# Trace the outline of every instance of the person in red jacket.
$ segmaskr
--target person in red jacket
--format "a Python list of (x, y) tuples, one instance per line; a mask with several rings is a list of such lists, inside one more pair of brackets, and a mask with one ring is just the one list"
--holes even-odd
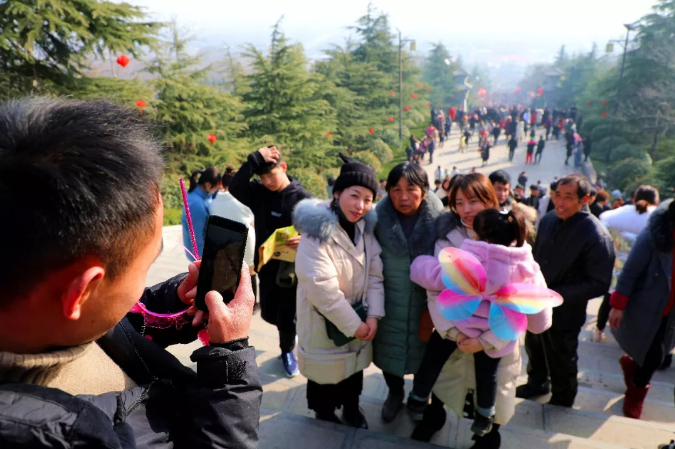
[(454, 106), (450, 108), (449, 107), (448, 114), (453, 122), (454, 120), (455, 122), (456, 114), (456, 110)]

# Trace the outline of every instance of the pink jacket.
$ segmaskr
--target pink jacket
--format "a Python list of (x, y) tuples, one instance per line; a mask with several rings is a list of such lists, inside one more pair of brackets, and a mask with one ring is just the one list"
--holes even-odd
[[(454, 341), (459, 331), (471, 338), (478, 338), (488, 355), (494, 358), (500, 358), (512, 352), (517, 342), (500, 340), (489, 328), (488, 323), (489, 301), (483, 301), (474, 315), (465, 321), (452, 322), (441, 317), (436, 308), (436, 299), (439, 292), (445, 289), (442, 279), (442, 272), (437, 257), (427, 256), (419, 256), (413, 262), (411, 269), (411, 280), (428, 291), (428, 306), (437, 329)], [(492, 294), (505, 285), (515, 283), (526, 283), (547, 286), (538, 264), (534, 261), (531, 248), (527, 243), (522, 247), (507, 247), (466, 239), (459, 248), (473, 254), (484, 267), (487, 275), (486, 294)], [(538, 314), (528, 316), (528, 330), (533, 333), (540, 333), (550, 328), (552, 321), (552, 309), (548, 308)], [(446, 323), (439, 322), (444, 319)]]

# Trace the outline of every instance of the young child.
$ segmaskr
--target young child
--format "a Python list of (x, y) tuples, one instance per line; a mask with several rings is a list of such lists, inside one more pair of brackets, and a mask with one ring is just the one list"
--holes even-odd
[[(518, 342), (499, 339), (488, 326), (489, 301), (483, 300), (474, 315), (463, 321), (448, 322), (440, 344), (430, 344), (414, 379), (413, 389), (408, 398), (408, 407), (412, 415), (425, 408), (432, 388), (449, 357), (457, 349), (474, 354), (477, 400), (477, 411), (471, 430), (480, 437), (490, 432), (493, 426), (497, 393), (497, 374), (500, 358), (511, 353)], [(523, 215), (517, 209), (505, 214), (495, 209), (488, 209), (479, 213), (474, 220), (474, 229), (480, 241), (466, 239), (460, 248), (476, 257), (484, 268), (487, 275), (485, 294), (490, 296), (506, 285), (518, 283), (532, 284), (545, 287), (546, 283), (538, 265), (533, 258), (531, 247), (525, 242), (527, 229)], [(429, 310), (432, 317), (440, 315), (434, 293), (444, 290), (441, 267), (437, 257), (419, 256), (413, 263), (411, 269), (411, 280), (429, 291)], [(529, 331), (539, 333), (549, 328), (552, 321), (552, 309), (548, 307), (538, 314), (527, 316)]]

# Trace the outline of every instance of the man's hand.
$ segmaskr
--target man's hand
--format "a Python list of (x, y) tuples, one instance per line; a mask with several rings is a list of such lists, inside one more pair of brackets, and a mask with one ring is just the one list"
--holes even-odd
[(378, 326), (378, 319), (374, 317), (368, 317), (366, 320), (366, 324), (367, 324), (369, 328), (369, 332), (365, 339), (364, 340), (368, 341), (372, 341), (374, 338), (377, 332)]
[(362, 322), (359, 327), (357, 331), (355, 332), (354, 336), (360, 340), (365, 341), (370, 331), (370, 330), (369, 326), (365, 323)]
[(274, 146), (269, 147), (264, 147), (259, 149), (258, 151), (261, 155), (264, 158), (265, 162), (271, 163), (275, 163), (279, 160), (281, 156), (279, 150)]
[(286, 245), (288, 247), (292, 249), (297, 250), (298, 247), (301, 239), (301, 235), (297, 235), (299, 236), (292, 237), (287, 240)]
[(215, 291), (211, 291), (206, 294), (205, 301), (209, 311), (208, 315), (209, 319), (209, 323), (207, 328), (210, 341), (214, 343), (223, 343), (248, 337), (252, 316), (254, 300), (255, 300), (251, 284), (251, 276), (246, 266), (241, 271), (239, 286), (233, 299), (229, 304), (225, 304), (221, 295)]
[(484, 350), (483, 346), (478, 339), (472, 338), (466, 338), (461, 341), (458, 345), (459, 348), (462, 352), (470, 354), (476, 353)]
[(611, 327), (615, 330), (619, 328), (622, 318), (623, 314), (623, 310), (619, 310), (614, 308), (612, 308), (609, 314), (609, 323)]
[(190, 263), (188, 266), (188, 275), (178, 287), (177, 292), (179, 298), (184, 304), (188, 305), (187, 315), (193, 317), (192, 325), (196, 327), (201, 326), (204, 320), (205, 312), (200, 310), (193, 304), (196, 297), (199, 272), (201, 264), (201, 260)]
[(188, 275), (178, 287), (177, 292), (179, 298), (185, 305), (192, 305), (196, 296), (197, 286), (201, 261), (201, 260), (188, 264)]

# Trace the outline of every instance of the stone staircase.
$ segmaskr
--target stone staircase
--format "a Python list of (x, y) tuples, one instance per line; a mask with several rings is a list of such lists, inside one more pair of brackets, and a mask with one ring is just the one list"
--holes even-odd
[[(544, 396), (540, 402), (518, 400), (514, 417), (502, 430), (503, 448), (598, 448), (654, 448), (675, 438), (675, 409), (674, 405), (675, 367), (655, 374), (646, 402), (642, 421), (622, 417), (621, 407), (625, 388), (618, 362), (621, 351), (610, 334), (604, 343), (591, 343), (591, 334), (600, 300), (589, 302), (589, 320), (580, 337), (579, 356), (579, 392), (573, 410), (544, 404), (549, 398)], [(313, 412), (307, 409), (305, 396), (306, 380), (301, 376), (291, 379), (285, 378), (279, 357), (277, 330), (263, 321), (257, 314), (253, 320), (249, 339), (257, 351), (257, 360), (264, 391), (261, 414), (261, 449), (335, 449), (360, 448), (377, 449), (447, 447), (463, 449), (472, 447), (470, 427), (471, 421), (449, 413), (446, 425), (432, 440), (433, 445), (417, 444), (409, 439), (414, 426), (404, 410), (393, 423), (386, 425), (380, 421), (380, 411), (387, 394), (387, 388), (380, 371), (372, 365), (365, 372), (364, 390), (361, 402), (371, 430), (364, 431), (315, 420)], [(179, 243), (180, 227), (165, 227), (164, 251), (149, 273), (148, 286), (186, 270), (186, 260)], [(189, 356), (198, 345), (176, 345), (170, 349), (186, 366), (192, 366)], [(406, 390), (411, 389), (411, 378), (406, 380)], [(523, 350), (523, 375), (527, 356)], [(524, 374), (519, 381), (526, 382)]]
[[(574, 409), (568, 409), (545, 404), (549, 397), (541, 397), (541, 402), (518, 400), (514, 417), (502, 430), (503, 448), (654, 448), (675, 438), (675, 408), (673, 403), (675, 384), (675, 367), (656, 373), (645, 406), (642, 420), (632, 420), (622, 416), (621, 408), (624, 390), (623, 379), (617, 360), (622, 353), (610, 334), (604, 343), (592, 343), (590, 339), (599, 299), (589, 303), (589, 321), (580, 338), (579, 356), (580, 386)], [(257, 351), (257, 359), (264, 388), (261, 417), (261, 448), (363, 448), (434, 447), (426, 444), (416, 444), (408, 439), (414, 426), (404, 410), (392, 424), (383, 424), (380, 419), (380, 411), (387, 394), (387, 388), (380, 371), (372, 365), (365, 372), (364, 390), (361, 403), (370, 427), (369, 431), (359, 431), (343, 426), (316, 421), (311, 411), (307, 409), (305, 394), (306, 382), (302, 376), (292, 379), (286, 378), (281, 367), (276, 330), (256, 316), (253, 321), (250, 338)], [(431, 441), (435, 445), (460, 449), (472, 447), (470, 427), (471, 421), (448, 414), (447, 424)], [(186, 365), (190, 366), (189, 356), (194, 346), (182, 346), (171, 349)], [(407, 391), (412, 387), (411, 379), (406, 379)], [(527, 358), (523, 351), (523, 374)], [(527, 378), (524, 374), (518, 381), (523, 384)]]

